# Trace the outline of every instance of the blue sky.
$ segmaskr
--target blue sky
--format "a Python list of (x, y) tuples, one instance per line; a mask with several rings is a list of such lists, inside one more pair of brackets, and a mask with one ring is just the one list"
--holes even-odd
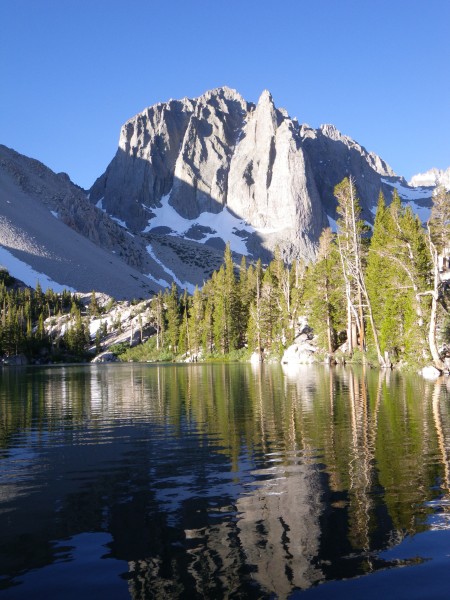
[(0, 0), (0, 142), (42, 162), (57, 172), (66, 171), (75, 182), (87, 189), (104, 170), (116, 151), (120, 127), (129, 118), (151, 104), (171, 98), (194, 97), (222, 84), (237, 89), (247, 100), (256, 102), (263, 89), (270, 89), (277, 106), (286, 108), (290, 115), (315, 127), (328, 122), (386, 160), (397, 174), (408, 177), (432, 167), (450, 167), (450, 0), (75, 0)]

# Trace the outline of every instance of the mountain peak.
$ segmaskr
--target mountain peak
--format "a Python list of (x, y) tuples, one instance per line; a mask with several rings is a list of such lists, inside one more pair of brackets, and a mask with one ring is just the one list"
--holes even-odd
[(333, 140), (339, 140), (343, 137), (340, 131), (332, 124), (322, 124), (320, 127), (320, 131), (326, 136)]
[(261, 94), (258, 101), (257, 105), (266, 104), (271, 104), (273, 107), (274, 103), (273, 98), (269, 90), (265, 89)]
[(240, 103), (245, 102), (243, 98), (238, 91), (234, 89), (227, 86), (221, 86), (207, 91), (196, 99), (200, 100), (203, 99), (208, 100), (212, 98), (219, 98), (227, 100), (236, 100), (240, 102)]

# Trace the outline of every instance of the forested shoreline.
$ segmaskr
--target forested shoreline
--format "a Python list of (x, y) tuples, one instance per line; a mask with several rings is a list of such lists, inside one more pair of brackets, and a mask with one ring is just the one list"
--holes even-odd
[[(131, 348), (125, 344), (115, 348), (115, 354), (123, 360), (201, 360), (217, 358), (244, 359), (257, 356), (261, 360), (279, 360), (285, 349), (294, 343), (306, 324), (314, 337), (318, 360), (361, 360), (384, 367), (433, 363), (440, 370), (445, 368), (446, 343), (448, 339), (447, 287), (443, 266), (448, 244), (450, 216), (450, 193), (441, 187), (436, 189), (430, 218), (425, 228), (410, 207), (403, 207), (396, 190), (390, 203), (380, 194), (373, 228), (361, 219), (360, 205), (352, 178), (346, 178), (334, 189), (338, 205), (337, 232), (325, 228), (320, 238), (316, 261), (310, 264), (298, 259), (288, 267), (277, 250), (270, 264), (248, 262), (244, 257), (236, 269), (229, 246), (225, 251), (223, 264), (201, 288), (197, 287), (192, 295), (180, 291), (175, 285), (154, 297), (146, 314), (152, 333), (146, 341)], [(39, 285), (35, 290), (14, 287), (12, 278), (3, 271), (0, 283), (0, 355), (4, 357), (22, 354), (34, 361), (51, 362), (89, 359), (104, 348), (103, 341), (114, 324), (106, 321), (93, 332), (88, 320), (107, 313), (107, 307), (99, 306), (94, 292), (88, 305), (82, 305), (76, 294), (43, 292)], [(56, 334), (53, 325), (64, 314), (66, 326)]]

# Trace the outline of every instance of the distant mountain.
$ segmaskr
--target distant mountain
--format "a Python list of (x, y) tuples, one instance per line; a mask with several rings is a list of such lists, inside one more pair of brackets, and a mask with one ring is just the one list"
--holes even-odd
[(410, 186), (415, 187), (434, 187), (438, 185), (443, 185), (450, 191), (450, 167), (445, 170), (441, 170), (433, 168), (423, 173), (417, 174), (412, 177), (409, 183)]
[[(245, 100), (235, 91), (223, 86), (194, 99), (171, 100), (150, 107), (126, 122), (121, 129), (118, 150), (104, 174), (99, 177), (89, 192), (75, 186), (66, 174), (56, 174), (38, 162), (0, 145), (0, 264), (13, 266), (13, 274), (30, 284), (39, 276), (42, 285), (45, 275), (54, 286), (67, 286), (80, 291), (98, 290), (120, 298), (145, 297), (174, 282), (182, 289), (194, 290), (221, 264), (225, 244), (229, 241), (237, 262), (243, 254), (251, 260), (269, 261), (275, 248), (279, 248), (286, 261), (299, 257), (313, 260), (321, 230), (336, 221), (336, 201), (333, 194), (334, 186), (346, 176), (353, 175), (361, 202), (363, 218), (372, 223), (380, 189), (390, 201), (393, 188), (425, 218), (430, 206), (432, 189), (429, 179), (414, 180), (410, 186), (380, 158), (330, 125), (314, 129), (290, 117), (284, 109), (277, 108), (269, 91), (263, 92), (256, 105)], [(26, 268), (31, 269), (24, 280)]]

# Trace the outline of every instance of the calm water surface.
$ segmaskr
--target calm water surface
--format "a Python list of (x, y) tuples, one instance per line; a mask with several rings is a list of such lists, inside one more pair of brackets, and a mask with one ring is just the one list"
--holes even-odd
[(305, 367), (283, 370), (280, 366), (216, 365), (128, 365), (9, 369), (0, 370), (0, 597), (57, 599), (234, 598), (450, 598), (450, 401), (446, 379), (431, 383), (414, 376), (339, 368)]

